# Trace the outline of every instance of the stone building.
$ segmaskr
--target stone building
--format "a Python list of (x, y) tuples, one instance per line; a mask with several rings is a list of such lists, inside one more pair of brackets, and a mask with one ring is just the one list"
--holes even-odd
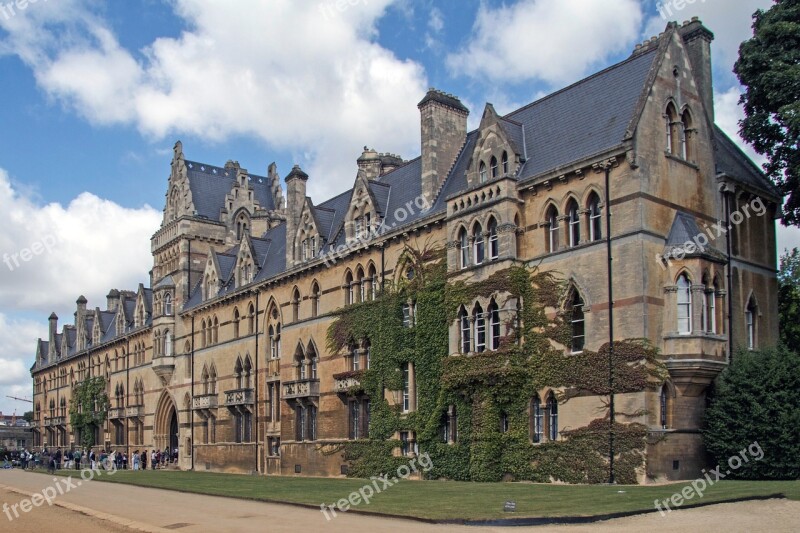
[[(424, 242), (447, 250), (447, 267), (452, 276), (479, 280), (518, 262), (557, 272), (570, 284), (564, 305), (571, 316), (572, 341), (565, 354), (598, 348), (609, 339), (609, 298), (606, 213), (610, 206), (614, 338), (646, 338), (659, 349), (670, 376), (661, 389), (618, 396), (619, 408), (634, 413), (656, 438), (647, 448), (645, 478), (693, 478), (707, 462), (699, 433), (710, 385), (737, 348), (756, 348), (777, 342), (777, 298), (775, 226), (782, 198), (760, 171), (715, 124), (710, 56), (712, 33), (697, 21), (669, 25), (663, 34), (638, 46), (628, 59), (502, 117), (487, 103), (477, 130), (467, 131), (468, 110), (456, 96), (431, 89), (420, 102), (421, 156), (410, 161), (364, 148), (352, 189), (317, 205), (305, 193), (309, 176), (296, 165), (285, 177), (285, 190), (274, 164), (260, 177), (230, 161), (221, 167), (186, 160), (180, 141), (175, 146), (161, 226), (152, 238), (153, 267), (149, 283), (134, 290), (111, 290), (102, 309), (78, 298), (74, 323), (58, 328), (58, 316), (50, 315), (49, 339), (39, 340), (33, 368), (36, 444), (67, 448), (80, 440), (67, 416), (73, 386), (88, 376), (105, 377), (111, 404), (107, 421), (94, 435), (98, 445), (123, 450), (178, 448), (181, 469), (333, 476), (344, 473), (342, 454), (323, 454), (324, 447), (365, 435), (371, 400), (342, 394), (358, 379), (353, 372), (369, 366), (369, 345), (356, 346), (349, 354), (327, 353), (325, 336), (338, 308), (373, 298), (405, 274), (397, 266), (405, 245)], [(515, 313), (515, 301), (500, 294), (473, 303), (449, 328), (451, 358), (496, 349), (501, 316)], [(532, 391), (538, 414), (532, 425), (531, 443), (562, 439), (561, 428), (584, 426), (595, 417), (601, 400), (585, 395), (557, 404), (550, 390)], [(386, 394), (387, 401), (414, 411), (414, 369), (406, 366), (403, 395)], [(405, 443), (399, 453), (415, 454), (414, 435), (397, 435)], [(415, 309), (408, 307), (403, 318), (413, 325)]]

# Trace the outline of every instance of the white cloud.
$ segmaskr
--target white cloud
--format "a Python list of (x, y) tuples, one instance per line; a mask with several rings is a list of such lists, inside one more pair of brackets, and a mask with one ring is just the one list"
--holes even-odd
[(26, 411), (32, 410), (31, 404), (20, 402), (7, 398), (7, 396), (31, 399), (32, 385), (29, 369), (35, 360), (36, 338), (47, 336), (47, 320), (38, 322), (22, 319), (15, 319), (8, 317), (5, 313), (0, 313), (0, 367), (2, 371), (0, 375), (0, 413), (11, 414), (16, 410), (17, 414), (21, 415)]
[(739, 121), (744, 118), (744, 111), (742, 107), (739, 103), (741, 92), (738, 87), (732, 87), (724, 93), (719, 93), (715, 92), (714, 98), (715, 118), (716, 123), (760, 168), (767, 159), (760, 155), (748, 144), (739, 136)]
[[(410, 60), (401, 60), (374, 42), (375, 24), (392, 0), (368, 0), (336, 10), (336, 2), (281, 0), (226, 3), (195, 0), (175, 0), (175, 10), (189, 28), (176, 38), (158, 38), (137, 55), (122, 47), (106, 23), (91, 10), (93, 0), (69, 0), (69, 9), (53, 9), (53, 2), (36, 6), (10, 21), (0, 22), (10, 35), (2, 48), (18, 55), (32, 69), (41, 88), (56, 101), (78, 112), (93, 124), (133, 124), (147, 137), (159, 139), (188, 133), (214, 142), (241, 135), (258, 137), (274, 148), (290, 150), (311, 175), (310, 192), (325, 197), (352, 184), (355, 174), (355, 162), (364, 144), (410, 157), (419, 152), (419, 121), (415, 107), (428, 87), (422, 66)], [(75, 27), (79, 31), (63, 32), (63, 27)]]
[(105, 295), (111, 288), (135, 289), (139, 282), (147, 282), (147, 273), (152, 266), (149, 244), (150, 236), (159, 228), (161, 213), (148, 206), (137, 209), (125, 208), (89, 193), (82, 193), (65, 207), (57, 203), (41, 205), (14, 189), (6, 172), (0, 169), (0, 248), (0, 308), (5, 310), (41, 312), (43, 321), (52, 310), (70, 306), (81, 293), (88, 297), (90, 306), (105, 306)]
[(473, 78), (514, 82), (541, 80), (553, 85), (575, 81), (593, 67), (597, 67), (611, 55), (627, 50), (638, 35), (643, 16), (640, 4), (635, 0), (521, 0), (512, 4), (497, 7), (481, 4), (476, 19), (471, 38), (465, 49), (448, 57), (448, 65), (453, 72)]

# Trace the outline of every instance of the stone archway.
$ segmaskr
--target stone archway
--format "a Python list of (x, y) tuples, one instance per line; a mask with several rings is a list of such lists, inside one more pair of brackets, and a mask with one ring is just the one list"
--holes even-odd
[(168, 392), (164, 391), (158, 403), (155, 415), (153, 434), (154, 435), (153, 444), (157, 449), (174, 451), (179, 442), (179, 429), (177, 408), (174, 400)]

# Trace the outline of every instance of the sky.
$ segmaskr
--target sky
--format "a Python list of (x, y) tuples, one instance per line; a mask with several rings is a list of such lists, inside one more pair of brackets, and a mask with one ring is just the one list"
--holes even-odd
[[(697, 15), (717, 36), (712, 46), (717, 123), (758, 162), (763, 161), (737, 138), (740, 87), (732, 70), (740, 43), (751, 35), (751, 14), (757, 9), (770, 7), (770, 0), (526, 0), (139, 0), (103, 2), (95, 0), (0, 0), (0, 254), (28, 252), (17, 263), (0, 264), (0, 411), (21, 413), (31, 406), (5, 396), (31, 397), (30, 367), (35, 359), (35, 339), (47, 337), (47, 316), (54, 310), (62, 323), (72, 323), (76, 297), (86, 295), (90, 307), (102, 306), (110, 288), (135, 289), (152, 267), (149, 239), (159, 226), (174, 142), (181, 139), (187, 159), (221, 166), (230, 158), (255, 174), (264, 175), (273, 160), (283, 176), (297, 163), (309, 174), (308, 192), (316, 204), (352, 186), (358, 157), (365, 146), (411, 159), (419, 155), (419, 118), (416, 106), (430, 86), (458, 95), (471, 111), (469, 126), (476, 127), (486, 101), (504, 114), (628, 57), (636, 44), (663, 31), (669, 19), (681, 22)], [(800, 230), (778, 227), (779, 249), (800, 245)]]

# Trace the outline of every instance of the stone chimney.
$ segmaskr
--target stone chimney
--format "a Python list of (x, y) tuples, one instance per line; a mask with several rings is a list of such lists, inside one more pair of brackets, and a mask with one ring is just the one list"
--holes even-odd
[(77, 309), (75, 314), (76, 338), (76, 350), (80, 351), (86, 348), (86, 344), (85, 340), (86, 336), (86, 307), (87, 301), (85, 297), (81, 295), (76, 301)]
[(442, 185), (453, 165), (466, 139), (468, 110), (457, 97), (431, 88), (418, 105), (421, 116), (421, 155), (422, 177), (422, 192), (430, 203), (434, 201)]
[(49, 361), (54, 361), (58, 351), (56, 345), (56, 339), (58, 319), (57, 315), (53, 312), (49, 317), (49, 335), (48, 356)]
[(378, 153), (373, 149), (364, 146), (364, 150), (361, 156), (358, 158), (357, 163), (359, 169), (364, 171), (368, 180), (373, 180), (377, 178), (381, 175), (381, 159)]
[(119, 304), (120, 296), (120, 292), (116, 289), (112, 289), (107, 296), (107, 311), (115, 311)]
[(301, 169), (299, 165), (294, 165), (292, 171), (286, 176), (285, 181), (287, 185), (286, 228), (286, 263), (289, 268), (294, 265), (295, 253), (294, 255), (295, 239), (300, 221), (300, 217), (306, 198), (306, 183), (309, 176)]
[(697, 17), (693, 17), (691, 21), (685, 21), (678, 31), (685, 44), (692, 67), (700, 96), (712, 125), (715, 119), (714, 112), (711, 55), (711, 43), (714, 39), (714, 34), (704, 26)]

